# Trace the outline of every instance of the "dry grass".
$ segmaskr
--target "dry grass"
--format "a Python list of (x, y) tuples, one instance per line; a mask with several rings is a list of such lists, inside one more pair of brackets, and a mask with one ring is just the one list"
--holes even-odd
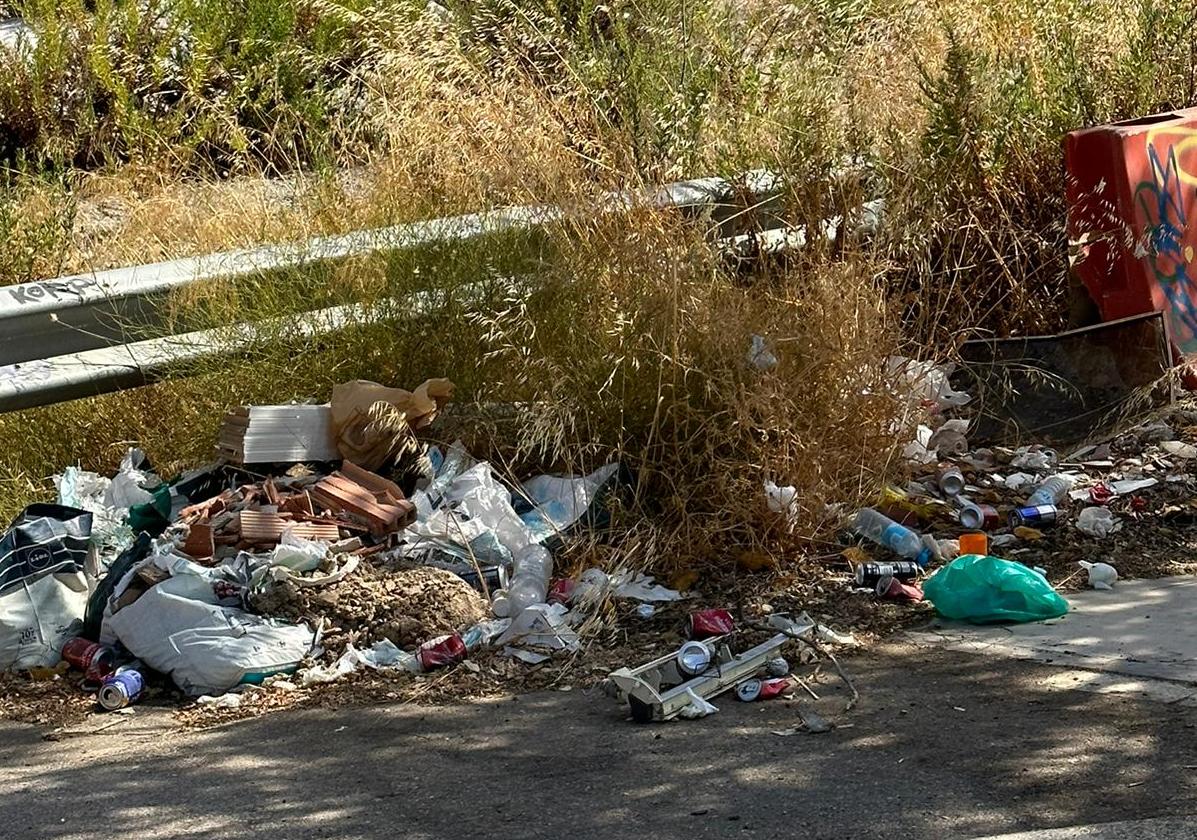
[[(798, 222), (813, 223), (869, 196), (886, 196), (887, 222), (874, 242), (810, 247), (799, 259), (743, 277), (716, 261), (699, 226), (643, 210), (469, 251), (359, 260), (335, 269), (241, 285), (211, 284), (175, 302), (178, 317), (205, 324), (276, 315), (306, 304), (399, 301), (393, 318), (305, 346), (290, 346), (283, 337), (198, 378), (0, 418), (0, 441), (10, 453), (0, 479), (0, 504), (8, 513), (45, 490), (47, 475), (72, 460), (107, 469), (127, 440), (136, 440), (171, 467), (204, 457), (221, 410), (231, 402), (325, 396), (331, 384), (357, 375), (400, 384), (447, 374), (466, 402), (514, 404), (518, 419), (480, 447), (516, 474), (539, 468), (586, 469), (614, 454), (642, 476), (636, 508), (623, 516), (625, 549), (659, 568), (725, 562), (748, 550), (789, 559), (817, 544), (836, 523), (826, 505), (866, 496), (890, 474), (904, 406), (884, 385), (880, 363), (892, 353), (945, 354), (972, 324), (1007, 333), (1055, 329), (1067, 314), (1060, 137), (1080, 125), (1193, 102), (1194, 63), (1186, 13), (1141, 0), (983, 3), (978, 0), (822, 0), (799, 4), (707, 2), (611, 2), (606, 18), (587, 2), (574, 17), (548, 2), (450, 3), (452, 21), (420, 13), (415, 3), (321, 3), (302, 4), (351, 56), (310, 124), (313, 152), (285, 178), (212, 182), (194, 143), (170, 120), (151, 122), (154, 142), (138, 146), (136, 159), (87, 171), (15, 176), (5, 199), (32, 249), (0, 251), (5, 278), (134, 262), (516, 203), (579, 203), (602, 190), (767, 166), (786, 177), (786, 212)], [(766, 478), (800, 488), (800, 511), (794, 527), (765, 509), (761, 485)], [(429, 284), (443, 290), (447, 306), (434, 318), (402, 319), (402, 300)], [(232, 168), (271, 173), (286, 149), (250, 145)], [(766, 335), (781, 364), (766, 372), (746, 364), (751, 335)], [(462, 290), (482, 278), (490, 285), (481, 306), (467, 304)], [(845, 182), (829, 177), (851, 157), (864, 173)], [(229, 108), (224, 118), (244, 121), (244, 108)]]

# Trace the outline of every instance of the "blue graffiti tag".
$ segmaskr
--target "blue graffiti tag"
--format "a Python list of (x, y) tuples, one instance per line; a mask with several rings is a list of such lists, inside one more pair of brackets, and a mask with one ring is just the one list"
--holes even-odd
[(1182, 186), (1174, 146), (1168, 146), (1166, 165), (1162, 163), (1154, 144), (1149, 144), (1148, 153), (1153, 181), (1143, 181), (1136, 189), (1136, 197), (1148, 226), (1149, 253), (1145, 257), (1151, 261), (1155, 276), (1171, 307), (1171, 316), (1183, 327), (1186, 334), (1174, 336), (1185, 351), (1197, 350), (1197, 304), (1192, 295), (1193, 289), (1185, 253), (1187, 223)]

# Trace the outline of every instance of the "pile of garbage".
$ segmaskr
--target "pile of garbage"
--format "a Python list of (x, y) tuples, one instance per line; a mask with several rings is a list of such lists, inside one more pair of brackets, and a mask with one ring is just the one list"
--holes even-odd
[[(339, 385), (326, 404), (234, 407), (221, 424), (215, 462), (164, 481), (141, 450), (130, 449), (111, 478), (71, 467), (56, 477), (58, 499), (28, 507), (0, 538), (0, 669), (76, 687), (105, 709), (120, 709), (154, 694), (192, 698), (204, 708), (238, 709), (246, 697), (309, 694), (353, 675), (403, 678), (463, 664), (462, 672), (504, 675), (576, 654), (595, 625), (616, 614), (651, 628), (653, 660), (637, 668), (613, 668), (605, 684), (638, 721), (703, 716), (723, 691), (754, 701), (797, 689), (814, 693), (780, 656), (784, 645), (832, 663), (850, 686), (829, 647), (855, 643), (794, 608), (794, 617), (762, 608), (757, 623), (736, 629), (724, 610), (691, 611), (684, 640), (664, 625), (682, 617), (687, 594), (621, 568), (563, 575), (558, 560), (574, 539), (606, 523), (609, 499), (632, 479), (617, 462), (583, 475), (539, 475), (509, 486), (489, 463), (474, 459), (460, 442), (442, 449), (426, 439), (454, 388), (437, 378), (410, 392), (363, 381)], [(843, 517), (851, 538), (843, 553), (854, 569), (848, 587), (873, 599), (916, 605), (928, 601), (946, 618), (980, 622), (1045, 620), (1067, 613), (1066, 588), (1080, 575), (1096, 588), (1110, 588), (1159, 542), (1169, 544), (1168, 523), (1196, 523), (1197, 412), (1180, 408), (1107, 441), (1061, 454), (1048, 446), (970, 447), (969, 396), (952, 390), (942, 368), (901, 359), (893, 380), (911, 396), (920, 424), (905, 453), (909, 482), (886, 488), (873, 505)], [(799, 490), (766, 483), (767, 506), (782, 518), (795, 516)]]
[[(944, 369), (897, 359), (898, 369), (915, 371), (906, 381), (924, 413), (915, 436), (904, 452), (910, 479), (904, 486), (888, 486), (872, 506), (855, 512), (848, 527), (859, 542), (843, 551), (855, 572), (848, 586), (882, 600), (917, 604), (927, 598), (945, 618), (979, 623), (1044, 620), (1065, 615), (1069, 604), (1056, 590), (1083, 580), (1096, 589), (1111, 590), (1126, 566), (1133, 573), (1152, 558), (1153, 544), (1169, 540), (1169, 525), (1191, 520), (1197, 491), (1197, 413), (1181, 405), (1098, 444), (1090, 444), (1062, 453), (1046, 445), (970, 447), (969, 395), (952, 391)], [(770, 501), (792, 488), (765, 487)]]
[(217, 707), (237, 707), (247, 686), (310, 689), (365, 670), (418, 674), (457, 664), (483, 650), (529, 664), (580, 647), (579, 626), (611, 599), (632, 599), (645, 615), (683, 595), (640, 574), (589, 569), (573, 580), (554, 573), (554, 551), (604, 519), (604, 497), (623, 480), (618, 462), (584, 476), (538, 476), (508, 488), (488, 463), (475, 461), (459, 443), (442, 450), (419, 439), (453, 393), (448, 380), (431, 380), (412, 392), (359, 381), (337, 387), (328, 405), (238, 406), (226, 417), (216, 446), (220, 460), (165, 481), (141, 451), (131, 449), (111, 479), (72, 467), (57, 477), (58, 500), (25, 509), (0, 540), (0, 668), (50, 680), (81, 673), (78, 685), (105, 709), (128, 707), (156, 686)]

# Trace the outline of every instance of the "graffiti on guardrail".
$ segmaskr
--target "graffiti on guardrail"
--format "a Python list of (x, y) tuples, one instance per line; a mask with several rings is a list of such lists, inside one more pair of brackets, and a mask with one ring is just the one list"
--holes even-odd
[(14, 303), (18, 305), (26, 305), (50, 300), (55, 302), (67, 299), (82, 299), (86, 292), (97, 290), (101, 287), (92, 277), (74, 276), (12, 286), (5, 288)]

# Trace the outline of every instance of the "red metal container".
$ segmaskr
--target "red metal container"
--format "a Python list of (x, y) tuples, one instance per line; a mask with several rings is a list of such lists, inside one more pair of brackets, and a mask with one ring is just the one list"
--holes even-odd
[(1106, 322), (1158, 310), (1164, 313), (1176, 361), (1185, 356), (1197, 357), (1197, 108), (1159, 114), (1073, 132), (1065, 140), (1065, 160), (1067, 172), (1068, 236), (1076, 252), (1075, 269)]
[(101, 680), (115, 670), (115, 654), (111, 648), (83, 638), (74, 638), (65, 643), (62, 650), (62, 656), (72, 667), (85, 673), (88, 680)]
[(547, 594), (546, 601), (550, 604), (556, 604), (569, 605), (573, 600), (577, 586), (577, 582), (568, 578), (563, 578), (553, 582)]
[(467, 658), (467, 649), (463, 640), (458, 633), (439, 637), (424, 643), (417, 650), (417, 658), (423, 670), (428, 671), (462, 662)]
[(725, 635), (734, 631), (734, 620), (730, 612), (724, 609), (709, 609), (692, 613), (689, 618), (689, 635), (692, 640), (701, 640), (717, 636)]

